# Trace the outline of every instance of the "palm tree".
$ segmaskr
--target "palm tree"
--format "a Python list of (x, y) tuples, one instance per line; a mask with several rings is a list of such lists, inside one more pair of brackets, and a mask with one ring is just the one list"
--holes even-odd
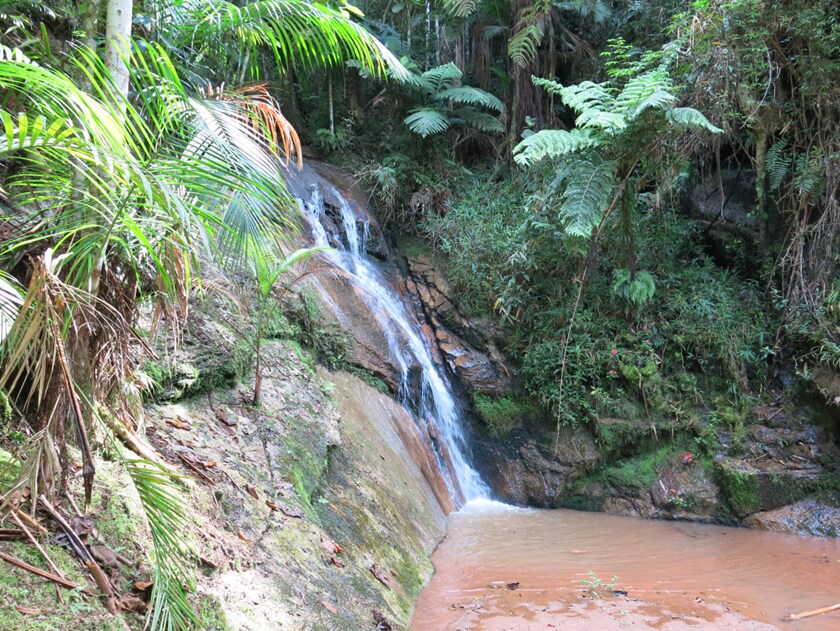
[[(149, 519), (155, 550), (155, 588), (149, 621), (152, 629), (187, 629), (195, 619), (182, 589), (189, 577), (181, 540), (183, 516), (171, 473), (135, 432), (140, 409), (133, 388), (137, 355), (154, 353), (134, 332), (137, 301), (145, 295), (156, 302), (156, 319), (175, 323), (188, 314), (190, 288), (199, 281), (202, 260), (213, 259), (230, 267), (270, 257), (279, 239), (296, 228), (296, 209), (283, 188), (277, 157), (300, 160), (299, 138), (263, 85), (235, 90), (194, 77), (185, 83), (175, 60), (158, 43), (132, 41), (116, 33), (116, 56), (104, 61), (84, 46), (64, 60), (72, 76), (30, 59), (19, 49), (0, 46), (0, 84), (2, 90), (0, 160), (15, 163), (0, 192), (11, 210), (4, 225), (13, 231), (0, 245), (0, 295), (0, 388), (10, 393), (36, 432), (18, 482), (2, 501), (11, 501), (15, 489), (29, 488), (33, 514), (40, 498), (50, 499), (65, 486), (68, 471), (62, 460), (65, 420), (73, 420), (81, 441), (85, 495), (89, 504), (95, 468), (86, 433), (94, 422), (140, 457), (124, 457)], [(240, 8), (222, 2), (170, 2), (225, 18), (198, 23), (195, 32), (208, 34), (204, 46), (216, 41), (208, 35), (212, 26), (269, 46), (278, 61), (328, 64), (350, 53), (377, 72), (400, 72), (400, 65), (346, 15), (299, 1), (253, 3)], [(113, 69), (118, 62), (127, 70), (131, 92)]]

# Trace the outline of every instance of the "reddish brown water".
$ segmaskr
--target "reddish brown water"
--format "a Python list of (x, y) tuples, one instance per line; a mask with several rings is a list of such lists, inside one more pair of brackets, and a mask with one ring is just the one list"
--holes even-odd
[[(840, 631), (840, 611), (795, 622), (783, 622), (783, 615), (840, 603), (840, 541), (679, 522), (650, 521), (566, 510), (528, 511), (469, 505), (450, 519), (448, 536), (433, 556), (436, 574), (419, 598), (412, 631), (513, 631), (556, 628), (565, 630), (660, 629), (667, 631), (716, 629), (810, 631)], [(618, 575), (615, 588), (628, 594), (595, 598), (585, 592), (581, 580), (588, 578), (592, 571), (605, 582)]]

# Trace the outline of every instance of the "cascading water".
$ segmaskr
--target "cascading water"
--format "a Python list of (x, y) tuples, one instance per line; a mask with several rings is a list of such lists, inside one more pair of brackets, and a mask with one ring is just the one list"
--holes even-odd
[[(362, 293), (365, 304), (382, 329), (393, 357), (400, 369), (401, 377), (398, 395), (404, 404), (415, 409), (424, 434), (431, 438), (438, 463), (456, 506), (473, 500), (489, 499), (489, 488), (469, 462), (461, 415), (447, 378), (435, 364), (431, 350), (421, 334), (421, 325), (387, 281), (378, 267), (366, 254), (369, 223), (359, 218), (346, 198), (324, 179), (305, 167), (303, 177), (291, 176), (290, 188), (310, 223), (315, 245), (337, 247), (326, 254), (331, 263), (341, 270)], [(330, 230), (324, 198), (325, 192), (337, 201), (341, 224), (341, 234)], [(420, 367), (419, 393), (410, 388), (410, 368), (413, 364)], [(342, 315), (335, 304), (329, 301), (336, 310), (336, 315), (341, 321)], [(307, 182), (309, 191), (302, 190), (299, 182)]]

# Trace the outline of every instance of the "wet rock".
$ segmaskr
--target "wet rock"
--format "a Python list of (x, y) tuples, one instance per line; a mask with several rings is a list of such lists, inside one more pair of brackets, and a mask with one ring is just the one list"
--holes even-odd
[(750, 516), (746, 521), (746, 525), (758, 529), (793, 534), (829, 537), (837, 537), (840, 533), (840, 509), (836, 502), (826, 503), (819, 499), (811, 498), (769, 511), (760, 512)]
[(817, 490), (822, 469), (818, 464), (809, 462), (789, 463), (766, 459), (761, 461), (747, 462), (732, 458), (726, 458), (717, 463), (718, 478), (730, 506), (737, 517), (742, 518), (757, 512), (769, 511), (804, 498)]
[(522, 505), (545, 507), (556, 507), (561, 505), (561, 499), (567, 487), (595, 465), (601, 457), (594, 441), (589, 432), (582, 428), (562, 428), (555, 454), (553, 433), (545, 432), (538, 436), (519, 431), (504, 442), (515, 447), (505, 452), (501, 448), (485, 446), (480, 455), (480, 467), (495, 494), (506, 501)]
[(466, 318), (456, 307), (457, 301), (452, 299), (452, 290), (445, 278), (436, 267), (433, 257), (421, 254), (407, 257), (411, 280), (407, 287), (408, 292), (413, 295), (427, 318), (441, 354), (449, 369), (454, 372), (465, 385), (473, 391), (496, 397), (513, 391), (512, 369), (498, 349), (494, 341), (495, 330), (489, 323)]

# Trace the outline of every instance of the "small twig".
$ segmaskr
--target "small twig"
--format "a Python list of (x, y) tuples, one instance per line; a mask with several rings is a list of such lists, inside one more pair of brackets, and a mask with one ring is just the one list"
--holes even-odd
[(38, 550), (47, 562), (50, 567), (55, 574), (63, 578), (64, 576), (60, 569), (56, 566), (50, 557), (44, 549), (39, 543), (26, 526), (14, 512), (10, 512), (10, 516), (17, 522), (29, 540)]
[[(14, 509), (12, 508), (9, 513), (12, 518), (21, 528), (29, 540), (41, 554), (55, 574), (65, 579), (65, 576), (61, 570), (55, 565), (51, 558), (39, 543), (16, 513)], [(58, 599), (61, 604), (64, 604), (64, 600), (58, 585), (55, 585), (56, 593)]]
[(49, 531), (45, 528), (36, 520), (30, 516), (26, 513), (17, 509), (17, 508), (10, 506), (10, 511), (34, 527), (38, 530), (43, 534), (49, 534)]
[(789, 621), (798, 620), (833, 611), (840, 609), (840, 604), (835, 604), (835, 605), (793, 614), (786, 615), (782, 620)]
[(106, 608), (112, 615), (116, 615), (118, 611), (113, 589), (109, 581), (103, 572), (101, 568), (95, 561), (91, 559), (85, 563), (85, 567), (93, 577), (101, 593), (103, 594)]
[(4, 553), (0, 551), (0, 559), (29, 572), (63, 586), (69, 589), (78, 589), (80, 586), (59, 576), (54, 575)]
[(200, 477), (206, 481), (211, 484), (215, 484), (217, 481), (210, 477), (203, 472), (191, 461), (180, 453), (176, 455), (186, 464), (186, 466)]

